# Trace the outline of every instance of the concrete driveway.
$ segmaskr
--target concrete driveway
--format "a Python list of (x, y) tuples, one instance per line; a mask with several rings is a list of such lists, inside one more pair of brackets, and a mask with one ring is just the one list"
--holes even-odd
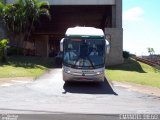
[(131, 113), (160, 113), (160, 97), (148, 95), (149, 94), (143, 94), (136, 92), (132, 91), (129, 89), (124, 88), (117, 85), (112, 89), (107, 80), (103, 83), (95, 84), (97, 83), (64, 83), (62, 79), (62, 73), (61, 69), (53, 69), (48, 73), (41, 77), (37, 80), (27, 84), (14, 85), (7, 87), (0, 87), (0, 113), (33, 113), (31, 114), (40, 113), (45, 113), (50, 114), (54, 113), (59, 114), (63, 113), (67, 114), (71, 113), (80, 114), (110, 114)]

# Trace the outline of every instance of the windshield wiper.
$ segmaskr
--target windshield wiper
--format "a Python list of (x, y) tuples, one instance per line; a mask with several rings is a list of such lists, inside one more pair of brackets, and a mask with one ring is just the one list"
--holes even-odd
[(91, 65), (95, 70), (95, 65), (94, 67), (92, 60), (87, 56), (87, 58), (91, 64)]
[[(90, 67), (95, 68), (90, 58), (88, 57), (86, 57), (91, 65), (92, 66), (83, 66), (84, 64), (85, 58), (78, 57), (75, 63), (74, 65), (73, 63), (72, 67), (82, 68), (85, 67), (85, 68)], [(81, 59), (83, 60), (83, 65), (82, 66), (78, 65), (76, 65), (76, 64), (80, 58)]]

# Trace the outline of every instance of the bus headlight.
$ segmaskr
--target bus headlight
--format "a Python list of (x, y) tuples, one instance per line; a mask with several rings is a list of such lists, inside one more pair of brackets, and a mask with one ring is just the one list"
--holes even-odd
[(69, 73), (71, 73), (70, 69), (64, 68), (64, 72)]
[(100, 75), (98, 74), (103, 74), (103, 71), (99, 71), (95, 74)]

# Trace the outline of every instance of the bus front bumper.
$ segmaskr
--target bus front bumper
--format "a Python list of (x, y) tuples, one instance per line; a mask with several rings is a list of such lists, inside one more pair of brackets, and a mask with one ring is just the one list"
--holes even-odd
[(63, 80), (66, 81), (77, 81), (92, 82), (103, 82), (104, 80), (104, 73), (99, 74), (87, 75), (78, 75), (67, 73), (63, 71)]

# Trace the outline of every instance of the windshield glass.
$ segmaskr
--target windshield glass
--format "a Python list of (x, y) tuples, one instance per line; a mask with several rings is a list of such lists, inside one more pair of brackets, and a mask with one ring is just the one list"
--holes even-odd
[(66, 38), (64, 41), (64, 52), (63, 63), (66, 65), (71, 65), (69, 66), (79, 68), (86, 67), (93, 68), (97, 67), (104, 66), (105, 50), (105, 40), (103, 39), (86, 39), (77, 38), (79, 39), (71, 38)]

